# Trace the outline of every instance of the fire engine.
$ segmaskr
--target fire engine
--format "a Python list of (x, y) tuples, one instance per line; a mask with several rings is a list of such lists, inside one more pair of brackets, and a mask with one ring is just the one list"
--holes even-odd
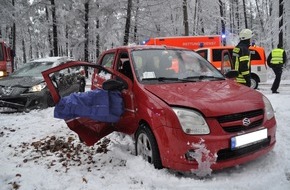
[(0, 78), (7, 76), (14, 71), (13, 62), (13, 53), (11, 49), (4, 41), (0, 39)]
[[(190, 49), (195, 51), (205, 58), (224, 74), (227, 71), (233, 69), (233, 63), (231, 62), (232, 58), (232, 51), (235, 46), (222, 46), (222, 37), (219, 35), (209, 35), (207, 36), (184, 36), (162, 37), (151, 38), (148, 40), (143, 42), (143, 44), (148, 45), (160, 45), (180, 47)], [(251, 57), (251, 88), (257, 89), (260, 82), (267, 82), (267, 73), (266, 58), (264, 48), (255, 45), (250, 47)], [(174, 64), (172, 67), (173, 68), (177, 67)]]
[(198, 48), (207, 47), (217, 46), (221, 46), (222, 45), (221, 43), (222, 39), (220, 35), (210, 35), (208, 36), (183, 36), (165, 37), (161, 37), (151, 38), (148, 40), (143, 42), (143, 44), (148, 45), (163, 45), (170, 46), (181, 47), (194, 50)]

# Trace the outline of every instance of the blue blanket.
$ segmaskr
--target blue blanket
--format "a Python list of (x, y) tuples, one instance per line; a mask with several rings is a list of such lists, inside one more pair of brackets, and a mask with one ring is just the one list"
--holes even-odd
[(120, 118), (124, 111), (124, 105), (123, 100), (119, 91), (109, 91), (98, 89), (99, 90), (94, 90), (82, 93), (73, 93), (68, 96), (61, 98), (59, 102), (56, 105), (54, 111), (54, 118), (66, 119), (65, 120), (74, 118), (79, 117), (84, 117), (92, 119), (96, 121), (105, 122), (117, 122)]

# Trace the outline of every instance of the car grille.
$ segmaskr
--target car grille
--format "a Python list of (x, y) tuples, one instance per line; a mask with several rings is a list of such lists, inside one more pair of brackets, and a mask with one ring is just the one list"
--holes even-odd
[(260, 142), (246, 147), (233, 150), (229, 149), (225, 149), (219, 150), (217, 154), (218, 156), (217, 161), (221, 161), (238, 157), (255, 152), (270, 145), (271, 137), (268, 137), (267, 139), (260, 141)]
[[(245, 131), (262, 125), (264, 117), (264, 112), (261, 108), (260, 110), (256, 110), (247, 112), (239, 113), (228, 115), (222, 116), (217, 118), (218, 121), (222, 127), (224, 131), (231, 133), (236, 132)], [(244, 126), (243, 123), (243, 119), (244, 119), (246, 118), (250, 119), (251, 123), (247, 126)]]

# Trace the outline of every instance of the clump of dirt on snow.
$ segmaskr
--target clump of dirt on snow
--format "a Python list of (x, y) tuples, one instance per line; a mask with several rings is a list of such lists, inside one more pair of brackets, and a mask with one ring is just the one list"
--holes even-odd
[[(42, 139), (35, 141), (31, 143), (22, 143), (19, 147), (15, 147), (15, 152), (16, 150), (15, 156), (17, 156), (17, 152), (23, 153), (28, 152), (28, 154), (24, 154), (24, 158), (23, 163), (32, 162), (37, 163), (41, 160), (45, 160), (48, 168), (52, 168), (57, 165), (61, 165), (61, 167), (65, 169), (65, 171), (69, 170), (70, 166), (91, 165), (95, 164), (95, 159), (94, 161), (93, 157), (96, 153), (101, 154), (101, 153), (105, 154), (109, 151), (108, 148), (110, 141), (108, 138), (104, 138), (100, 141), (94, 146), (89, 147), (82, 143), (77, 139), (71, 136), (67, 137), (68, 138), (63, 137), (59, 137), (52, 135), (54, 136), (48, 136)], [(88, 171), (91, 171), (91, 167), (88, 167)]]

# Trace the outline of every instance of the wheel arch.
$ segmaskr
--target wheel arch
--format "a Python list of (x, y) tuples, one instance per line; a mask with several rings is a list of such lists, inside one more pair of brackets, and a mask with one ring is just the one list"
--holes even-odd
[(158, 162), (153, 164), (155, 168), (160, 169), (164, 168), (163, 167), (162, 156), (162, 154), (160, 150), (160, 139), (158, 139), (158, 135), (156, 134), (152, 128), (152, 127), (147, 121), (142, 119), (142, 120), (139, 121), (139, 125), (135, 133), (134, 132), (135, 146), (136, 156), (137, 154), (137, 146), (138, 136), (137, 136), (140, 130), (144, 129), (145, 130), (149, 130), (150, 132), (153, 136), (155, 143), (157, 147), (159, 160)]
[(255, 73), (251, 73), (251, 77), (257, 79), (257, 82), (260, 82), (260, 77)]
[(252, 83), (251, 86), (253, 89), (257, 89), (259, 85), (260, 81), (260, 77), (255, 73), (251, 73), (251, 84), (254, 79), (255, 84), (256, 82), (255, 86), (252, 87)]

